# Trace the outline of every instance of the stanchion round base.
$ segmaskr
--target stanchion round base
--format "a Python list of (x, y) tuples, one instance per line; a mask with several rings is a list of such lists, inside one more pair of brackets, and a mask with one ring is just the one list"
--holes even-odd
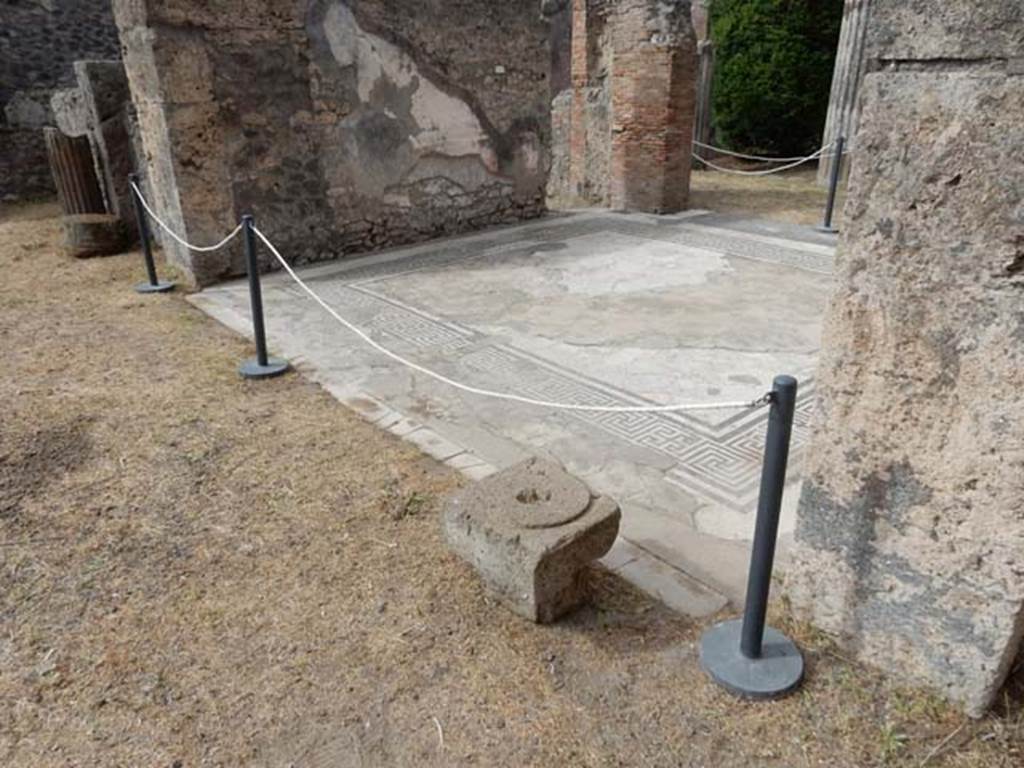
[(700, 650), (701, 665), (714, 681), (735, 695), (751, 699), (768, 699), (779, 698), (796, 690), (803, 680), (804, 664), (802, 655), (796, 645), (780, 632), (769, 627), (765, 627), (761, 659), (750, 659), (743, 655), (740, 650), (742, 620), (738, 619), (718, 624), (706, 631), (701, 639)]
[(139, 284), (135, 286), (135, 291), (142, 294), (159, 293), (163, 293), (171, 291), (176, 287), (174, 282), (160, 281), (154, 284), (148, 282)]
[(840, 232), (837, 228), (830, 226), (819, 225), (819, 226), (814, 227), (815, 230), (822, 233), (831, 234), (837, 234)]
[(260, 379), (276, 377), (285, 373), (290, 369), (290, 365), (287, 361), (274, 358), (270, 358), (267, 365), (260, 365), (257, 359), (248, 360), (239, 367), (239, 372), (242, 377), (249, 379)]

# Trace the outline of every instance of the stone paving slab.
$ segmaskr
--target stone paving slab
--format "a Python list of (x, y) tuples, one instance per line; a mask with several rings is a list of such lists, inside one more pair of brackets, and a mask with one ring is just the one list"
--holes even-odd
[[(813, 405), (813, 380), (821, 319), (831, 288), (832, 238), (789, 225), (744, 220), (698, 211), (667, 217), (588, 211), (303, 270), (300, 274), (335, 309), (387, 347), (413, 361), (468, 384), (541, 399), (612, 405), (749, 400), (768, 390), (773, 375), (790, 372), (801, 380), (789, 486), (784, 503), (781, 562), (792, 525), (804, 443)], [(735, 601), (742, 600), (767, 410), (624, 414), (567, 412), (481, 398), (416, 374), (372, 350), (339, 325), (281, 272), (264, 278), (264, 299), (270, 344), (276, 354), (303, 361), (302, 371), (372, 422), (412, 441), (471, 477), (483, 477), (532, 455), (552, 458), (623, 506), (622, 537), (652, 560), (622, 573), (670, 603), (708, 608), (715, 602), (684, 597), (694, 582)], [(246, 284), (237, 281), (191, 296), (193, 303), (240, 333), (251, 334)], [(664, 567), (689, 575), (684, 579), (665, 579)]]

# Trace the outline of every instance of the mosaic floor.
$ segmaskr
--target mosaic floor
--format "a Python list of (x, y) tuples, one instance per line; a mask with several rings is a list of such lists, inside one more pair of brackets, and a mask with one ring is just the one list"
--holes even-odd
[[(698, 211), (671, 217), (588, 212), (304, 270), (301, 276), (334, 308), (394, 352), (467, 384), (540, 399), (599, 405), (619, 405), (748, 400), (768, 390), (773, 374), (791, 373), (802, 381), (783, 529), (791, 531), (801, 454), (813, 408), (813, 375), (821, 318), (829, 292), (833, 246), (828, 237), (783, 224), (737, 220)], [(370, 401), (431, 430), (452, 462), (502, 467), (530, 454), (550, 455), (622, 504), (624, 541), (731, 597), (742, 589), (747, 544), (752, 528), (767, 410), (642, 413), (566, 412), (480, 398), (412, 373), (369, 349), (339, 325), (282, 274), (265, 279), (264, 292), (271, 347), (293, 359), (340, 397)], [(201, 293), (193, 301), (231, 327), (248, 332), (247, 287), (238, 282)]]

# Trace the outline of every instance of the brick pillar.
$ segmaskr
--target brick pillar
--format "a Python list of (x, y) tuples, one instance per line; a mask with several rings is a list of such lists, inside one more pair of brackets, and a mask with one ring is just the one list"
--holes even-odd
[(612, 112), (611, 206), (616, 209), (669, 213), (684, 209), (688, 202), (695, 103), (695, 84), (697, 73), (696, 40), (690, 20), (689, 2), (666, 3), (655, 0), (621, 0), (613, 17)]
[(572, 101), (569, 136), (570, 178), (570, 188), (573, 195), (578, 197), (583, 194), (586, 181), (586, 152), (587, 148), (586, 107), (587, 88), (589, 83), (588, 60), (587, 0), (573, 0), (572, 19), (571, 65)]

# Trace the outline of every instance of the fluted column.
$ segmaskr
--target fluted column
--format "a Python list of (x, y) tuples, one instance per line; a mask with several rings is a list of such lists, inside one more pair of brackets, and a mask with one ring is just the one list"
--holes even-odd
[(65, 215), (105, 213), (106, 209), (94, 165), (93, 155), (88, 137), (68, 137), (55, 128), (45, 128), (44, 133), (51, 170), (62, 210)]
[[(866, 31), (872, 0), (845, 0), (844, 12), (834, 69), (828, 111), (822, 141), (823, 146), (832, 142), (841, 134), (849, 138), (856, 131), (858, 115), (858, 94), (864, 71)], [(829, 163), (821, 162), (818, 171), (818, 182), (823, 185), (828, 182)]]

